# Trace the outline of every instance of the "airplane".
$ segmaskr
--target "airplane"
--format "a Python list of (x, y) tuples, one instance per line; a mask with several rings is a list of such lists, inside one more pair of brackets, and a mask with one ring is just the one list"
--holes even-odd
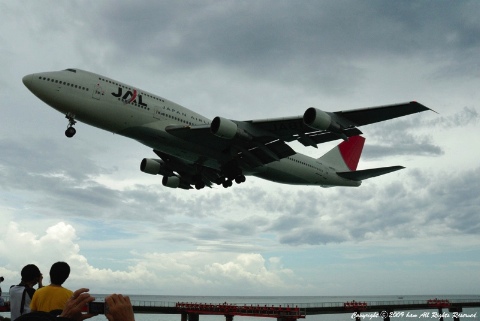
[[(43, 102), (65, 115), (68, 120), (65, 136), (72, 138), (76, 132), (74, 125), (79, 121), (133, 139), (151, 148), (158, 158), (144, 158), (140, 164), (140, 170), (145, 173), (163, 176), (162, 183), (165, 187), (187, 189), (213, 187), (215, 183), (226, 188), (232, 186), (234, 181), (238, 184), (245, 182), (245, 176), (251, 175), (278, 183), (297, 185), (314, 185), (323, 187), (342, 186), (359, 187), (363, 180), (399, 170), (405, 167), (395, 166), (357, 170), (365, 139), (357, 127), (425, 111), (432, 110), (416, 101), (383, 106), (332, 112), (310, 107), (301, 116), (241, 121), (228, 119), (220, 116), (210, 119), (164, 98), (113, 79), (73, 67), (59, 71), (38, 73), (26, 75), (22, 80), (25, 86)], [(315, 147), (319, 144), (340, 139), (341, 143), (317, 159), (294, 151), (287, 143), (296, 141), (306, 146)]]

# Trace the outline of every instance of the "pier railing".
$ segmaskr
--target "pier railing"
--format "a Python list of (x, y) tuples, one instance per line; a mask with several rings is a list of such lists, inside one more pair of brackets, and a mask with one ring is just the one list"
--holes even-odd
[[(358, 301), (358, 303), (365, 303), (369, 306), (390, 306), (421, 305), (434, 307), (439, 304), (441, 305), (447, 302), (451, 305), (459, 304), (459, 303), (463, 304), (476, 303), (480, 302), (480, 297), (475, 299), (440, 300), (436, 304), (435, 299), (425, 300), (402, 300), (380, 301)], [(304, 308), (344, 308), (346, 302), (313, 302), (309, 303), (287, 302), (277, 303), (266, 302), (262, 303), (230, 303), (239, 306), (249, 305), (260, 306), (270, 306), (273, 304), (276, 306), (285, 306)], [(161, 301), (144, 301), (132, 300), (132, 305), (142, 307), (176, 307), (178, 303), (177, 302)], [(211, 302), (211, 304), (221, 304), (217, 302)], [(200, 303), (198, 302), (188, 302), (191, 303)]]
[[(270, 302), (260, 303), (240, 303), (236, 302), (232, 303), (205, 302), (201, 303), (193, 302), (180, 302), (137, 300), (131, 300), (135, 313), (156, 314), (223, 314), (273, 317), (281, 314), (294, 316), (295, 319), (305, 317), (305, 315), (330, 314), (369, 311), (395, 311), (437, 309), (440, 311), (444, 308), (453, 311), (461, 311), (462, 308), (467, 308), (480, 307), (480, 297), (475, 298), (453, 299), (406, 300), (402, 299), (386, 301), (360, 301), (338, 302), (316, 302), (304, 303), (292, 302), (274, 303)], [(221, 311), (210, 307), (217, 307), (219, 306), (228, 306), (229, 308)], [(1, 307), (0, 311), (8, 311), (5, 307)], [(5, 296), (6, 302), (9, 296)]]

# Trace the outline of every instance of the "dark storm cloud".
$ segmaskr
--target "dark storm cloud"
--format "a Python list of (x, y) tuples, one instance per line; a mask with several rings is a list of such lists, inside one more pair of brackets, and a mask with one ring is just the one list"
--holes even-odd
[(453, 230), (467, 234), (480, 234), (480, 220), (478, 210), (478, 206), (480, 203), (480, 194), (478, 193), (480, 189), (480, 167), (478, 168), (466, 171), (463, 175), (457, 176), (452, 173), (442, 173), (445, 183), (443, 184), (432, 184), (430, 189), (431, 197), (440, 200), (435, 211), (429, 212), (428, 221), (438, 221), (445, 222)]
[[(480, 231), (480, 221), (477, 210), (480, 199), (478, 192), (480, 185), (480, 168), (459, 173), (441, 173), (434, 176), (428, 176), (415, 170), (408, 176), (415, 177), (414, 184), (405, 185), (401, 182), (394, 182), (381, 187), (361, 190), (357, 189), (354, 193), (342, 195), (341, 202), (338, 197), (329, 198), (332, 205), (326, 207), (321, 206), (309, 210), (318, 213), (316, 219), (305, 215), (295, 216), (291, 213), (286, 211), (276, 222), (272, 222), (272, 229), (278, 232), (279, 242), (291, 245), (337, 243), (347, 241), (363, 241), (372, 238), (415, 238), (425, 236), (442, 235), (446, 233), (453, 235), (473, 234), (478, 235)], [(306, 199), (300, 197), (294, 200), (300, 207)], [(321, 220), (325, 215), (329, 215), (329, 219)]]
[[(50, 140), (30, 138), (28, 141), (21, 141), (13, 138), (5, 138), (0, 140), (0, 149), (6, 152), (0, 154), (0, 162), (3, 166), (8, 167), (9, 171), (4, 172), (4, 175), (11, 175), (9, 183), (16, 184), (25, 184), (25, 181), (16, 181), (15, 177), (21, 175), (32, 175), (32, 177), (39, 174), (48, 175), (60, 175), (68, 169), (68, 175), (71, 179), (80, 180), (84, 180), (88, 178), (86, 173), (96, 175), (102, 173), (104, 174), (111, 173), (107, 170), (94, 165), (87, 159), (81, 161), (77, 160), (76, 154), (87, 154), (88, 152), (79, 148), (71, 147), (75, 152), (68, 153), (64, 148), (54, 143)], [(70, 166), (65, 165), (70, 164)]]
[(282, 83), (287, 86), (314, 90), (325, 94), (350, 92), (364, 80), (366, 69), (374, 67), (376, 59), (418, 59), (424, 62), (433, 62), (442, 57), (442, 68), (451, 68), (434, 77), (448, 77), (463, 64), (463, 74), (478, 74), (479, 65), (475, 60), (480, 26), (474, 13), (480, 6), (476, 1), (438, 1), (386, 3), (382, 1), (357, 2), (337, 1), (272, 1), (250, 2), (226, 1), (151, 1), (136, 3), (125, 1), (108, 1), (85, 6), (66, 4), (57, 6), (45, 17), (30, 22), (32, 30), (41, 30), (40, 36), (49, 31), (61, 32), (66, 29), (65, 21), (73, 21), (69, 26), (83, 31), (70, 38), (84, 57), (84, 64), (97, 64), (103, 70), (135, 65), (171, 79), (173, 73), (187, 72), (192, 78), (195, 71), (218, 66), (223, 70), (238, 72), (235, 78), (246, 74), (251, 78)]
[(311, 87), (326, 94), (334, 92), (350, 90), (362, 81), (365, 71), (358, 64), (358, 60), (388, 59), (394, 57), (419, 57), (430, 62), (447, 55), (449, 63), (446, 67), (472, 63), (465, 51), (478, 49), (480, 28), (474, 13), (480, 6), (477, 2), (462, 2), (438, 1), (386, 3), (382, 1), (357, 2), (335, 1), (314, 2), (272, 1), (250, 2), (225, 1), (139, 2), (102, 2), (86, 19), (92, 19), (92, 23), (88, 24), (91, 41), (107, 44), (113, 48), (99, 58), (120, 65), (127, 61), (141, 60), (150, 64), (148, 68), (162, 74), (167, 70), (192, 71), (206, 67), (218, 66), (246, 74), (251, 77), (284, 83), (290, 86)]
[(391, 133), (389, 135), (383, 136), (387, 145), (375, 145), (369, 144), (365, 145), (363, 156), (364, 159), (371, 159), (384, 158), (390, 156), (406, 155), (425, 156), (440, 156), (444, 154), (444, 152), (441, 147), (434, 145), (430, 137), (414, 137), (410, 134), (404, 133), (400, 136), (396, 136)]
[[(435, 115), (432, 117), (426, 117), (428, 112), (412, 117), (376, 124), (373, 126), (366, 126), (364, 132), (368, 132), (368, 137), (377, 137), (381, 139), (381, 143), (372, 143), (368, 138), (362, 156), (365, 159), (373, 159), (401, 155), (433, 156), (436, 157), (444, 155), (444, 147), (434, 144), (433, 137), (435, 129), (445, 130), (457, 127), (463, 127), (478, 124), (480, 117), (475, 107), (465, 107), (458, 111), (445, 115)], [(414, 133), (414, 130), (420, 128), (430, 130), (433, 134), (424, 134)]]
[(427, 125), (431, 125), (446, 129), (454, 127), (460, 127), (478, 123), (480, 119), (480, 116), (477, 111), (476, 108), (472, 107), (464, 106), (461, 110), (450, 115), (440, 115), (440, 117), (435, 117), (428, 122)]
[[(6, 152), (0, 154), (0, 163), (2, 167), (0, 174), (0, 183), (6, 190), (23, 191), (23, 196), (26, 207), (30, 207), (41, 213), (48, 212), (48, 216), (83, 216), (100, 218), (113, 217), (120, 219), (139, 219), (159, 221), (164, 216), (172, 215), (177, 212), (175, 204), (188, 208), (186, 201), (179, 199), (167, 192), (160, 195), (158, 189), (153, 187), (137, 185), (123, 191), (110, 188), (93, 180), (103, 174), (111, 174), (113, 170), (102, 168), (91, 160), (89, 152), (81, 149), (76, 145), (70, 145), (67, 153), (62, 146), (51, 141), (36, 139), (20, 142), (4, 138), (0, 143), (0, 148)], [(142, 210), (140, 216), (133, 214), (138, 212), (139, 206)]]

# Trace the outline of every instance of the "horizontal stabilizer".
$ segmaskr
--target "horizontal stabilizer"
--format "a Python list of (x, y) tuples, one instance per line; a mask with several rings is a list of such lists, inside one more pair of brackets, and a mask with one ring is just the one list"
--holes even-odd
[(406, 168), (402, 166), (392, 166), (390, 167), (385, 167), (369, 169), (356, 171), (342, 172), (337, 172), (338, 175), (344, 178), (356, 181), (361, 181), (370, 178), (379, 176), (393, 172), (402, 169)]

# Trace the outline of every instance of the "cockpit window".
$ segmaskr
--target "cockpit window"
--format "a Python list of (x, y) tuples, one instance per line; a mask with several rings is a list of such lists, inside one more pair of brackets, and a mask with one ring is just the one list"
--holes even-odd
[(76, 73), (76, 70), (74, 69), (73, 69), (70, 68), (65, 70)]

